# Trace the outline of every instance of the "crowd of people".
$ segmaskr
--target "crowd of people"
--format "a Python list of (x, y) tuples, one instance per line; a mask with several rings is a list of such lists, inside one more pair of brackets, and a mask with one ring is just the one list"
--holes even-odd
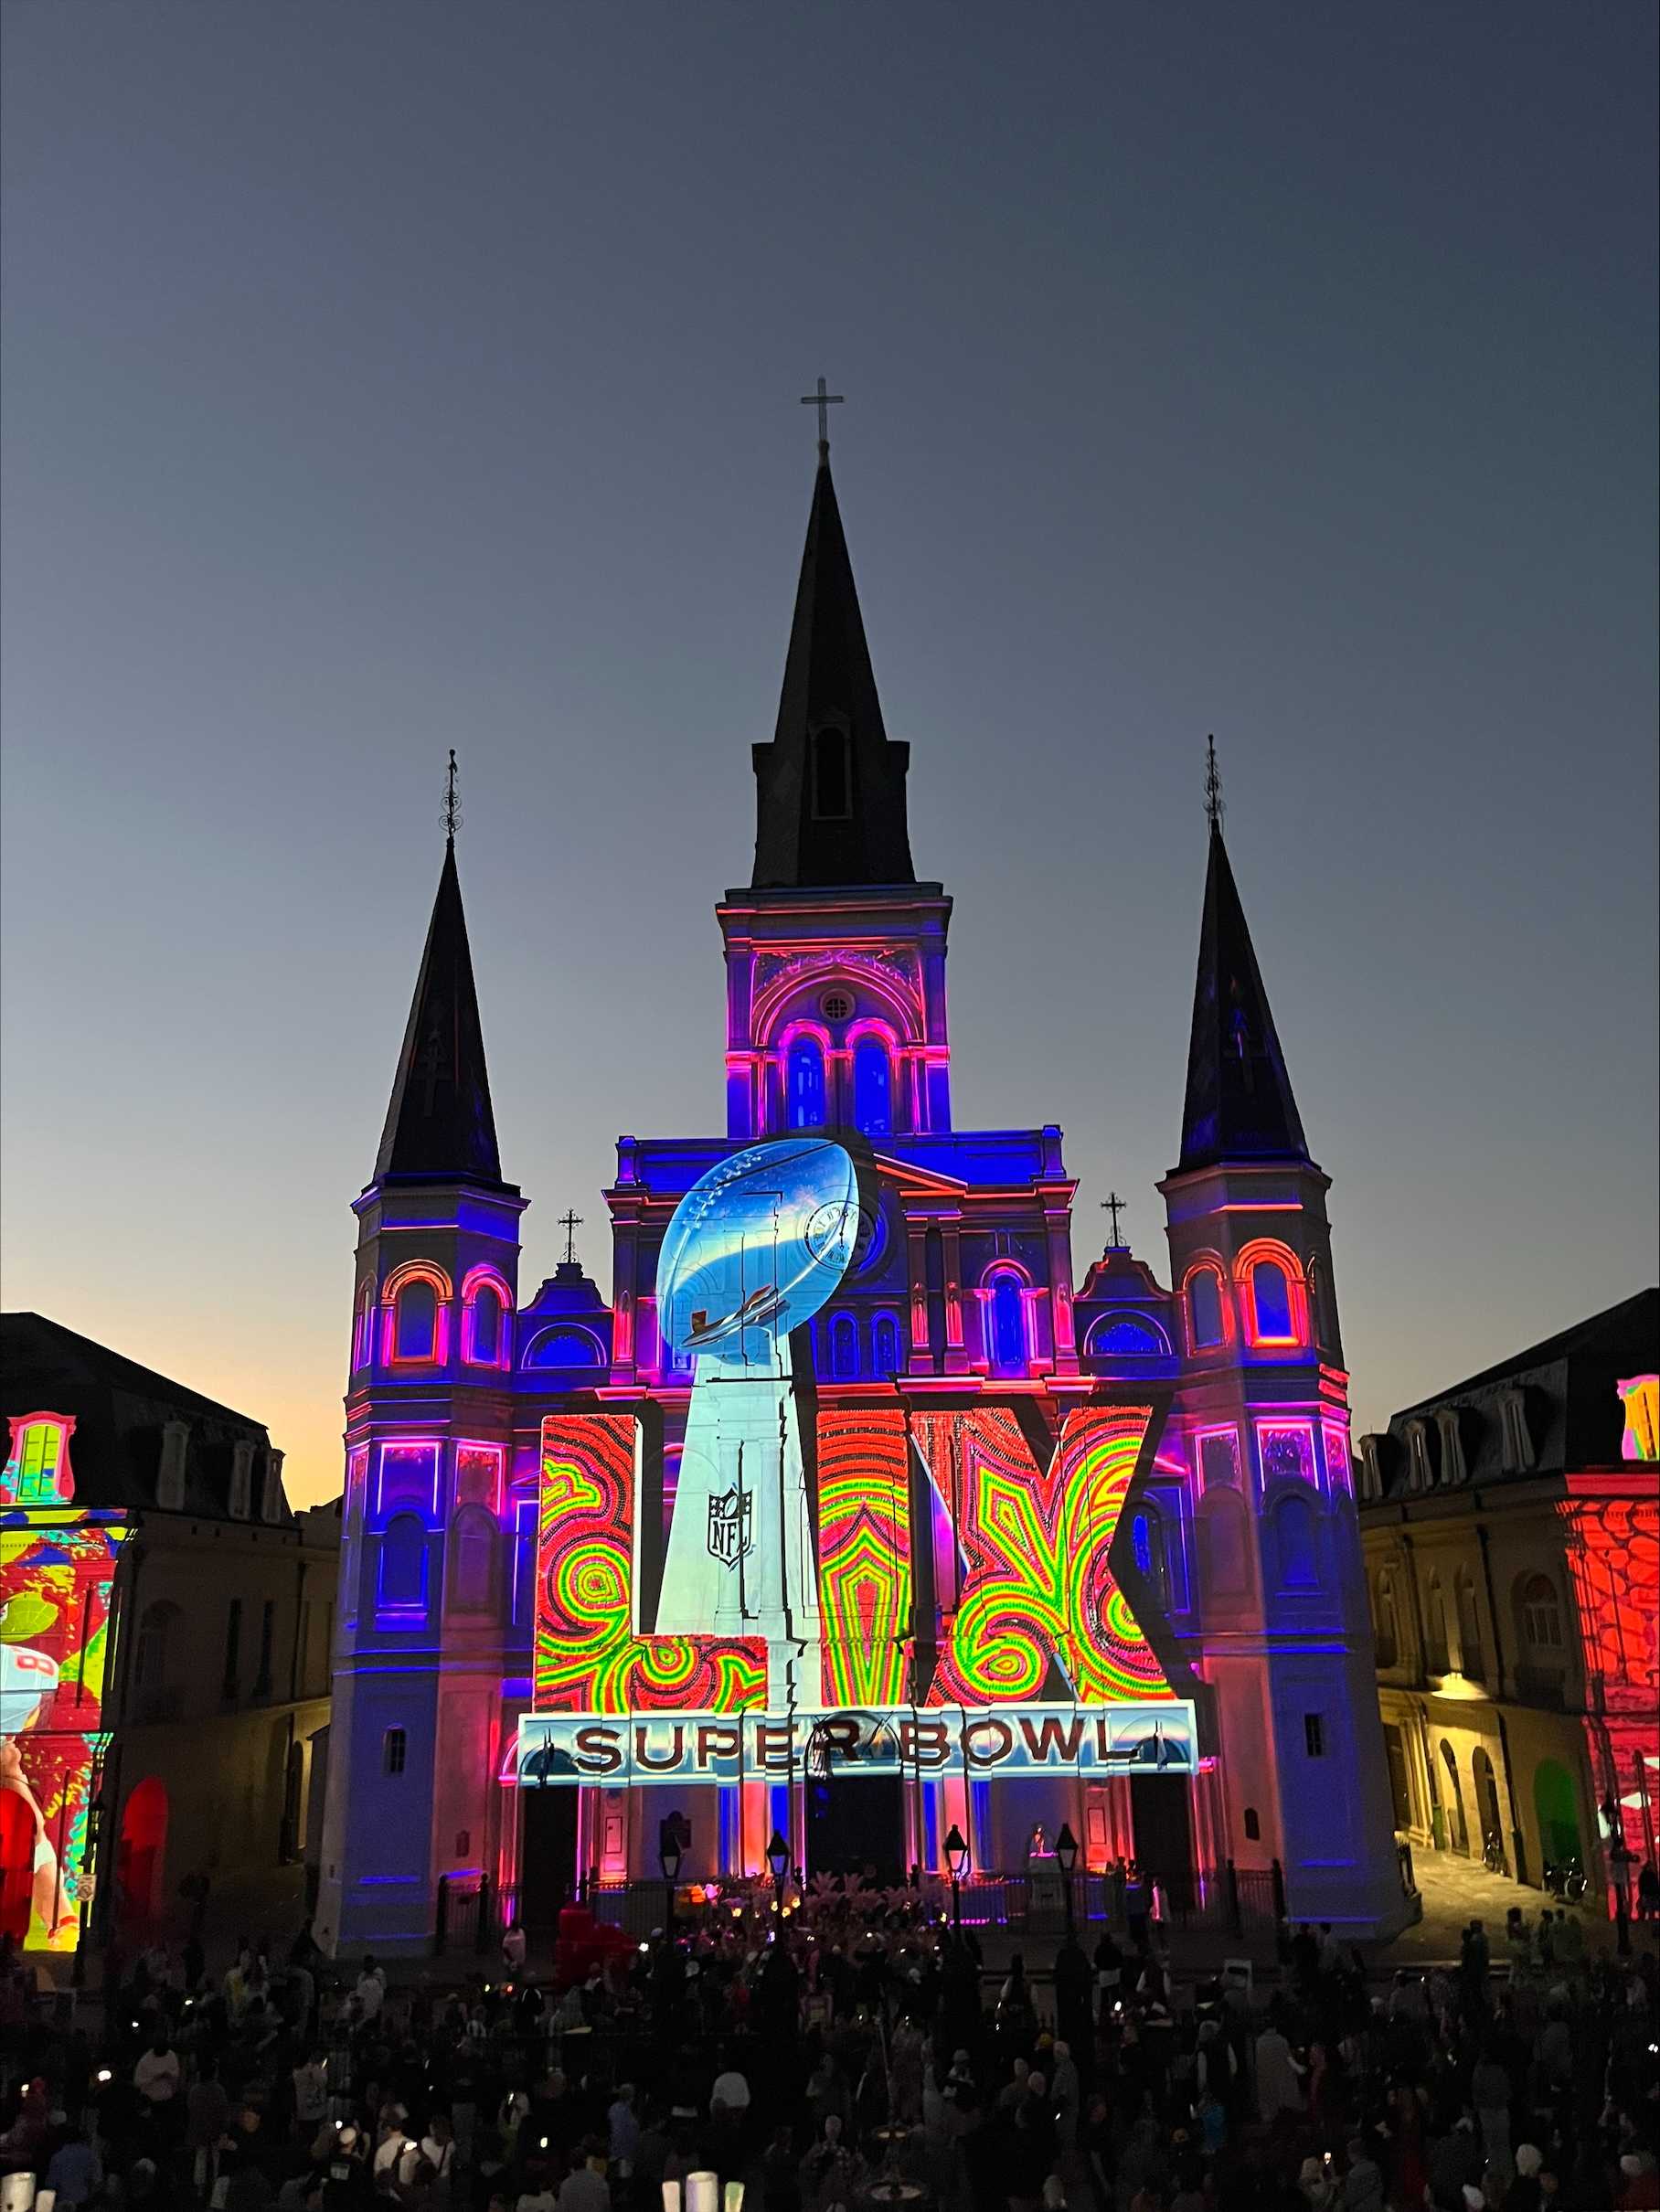
[[(1289, 1930), (1272, 1991), (1172, 1972), (1148, 1927), (1078, 1930), (1045, 1945), (1040, 1973), (925, 1909), (853, 1893), (788, 1920), (723, 1914), (623, 1947), (563, 1945), (563, 1970), (539, 1979), (515, 1930), (495, 1974), (449, 1983), (366, 1958), (346, 1972), (319, 1959), (310, 1941), (245, 1942), (225, 1973), (209, 1977), (199, 1946), (152, 1949), (76, 2019), (39, 2005), (10, 1959), (0, 1959), (0, 2039), (5, 2090), (0, 2175), (31, 2175), (65, 2212), (676, 2212), (692, 2175), (712, 2175), (728, 2211), (795, 2212), (1643, 2212), (1660, 2206), (1660, 1969), (1651, 1946), (1631, 1960), (1590, 1956), (1569, 1915), (1511, 1916), (1496, 1973), (1486, 1932), (1473, 1922), (1458, 1966), (1378, 1983), (1325, 1930)], [(5, 2181), (7, 2212), (23, 2212), (28, 2193)]]

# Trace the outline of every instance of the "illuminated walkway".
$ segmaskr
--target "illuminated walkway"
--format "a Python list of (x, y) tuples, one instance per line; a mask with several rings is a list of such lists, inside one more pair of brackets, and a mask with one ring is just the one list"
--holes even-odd
[[(1531, 1926), (1542, 1909), (1560, 1909), (1559, 1901), (1547, 1892), (1489, 1872), (1480, 1864), (1450, 1853), (1427, 1849), (1414, 1854), (1414, 1872), (1423, 1900), (1423, 1918), (1374, 1954), (1379, 1965), (1458, 1959), (1461, 1933), (1473, 1917), (1482, 1919), (1495, 1963), (1503, 1959), (1503, 1934), (1507, 1909), (1520, 1907)], [(1582, 1905), (1566, 1908), (1581, 1923), (1588, 1948), (1612, 1946), (1612, 1927)]]

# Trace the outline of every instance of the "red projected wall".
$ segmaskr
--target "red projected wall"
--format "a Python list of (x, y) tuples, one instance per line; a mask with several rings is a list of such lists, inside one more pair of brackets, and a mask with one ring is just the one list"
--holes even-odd
[(5, 1932), (32, 1947), (68, 1951), (76, 1944), (83, 1898), (90, 1803), (97, 1763), (108, 1738), (102, 1732), (106, 1656), (116, 1558), (124, 1526), (87, 1523), (73, 1513), (30, 1512), (26, 1524), (0, 1526), (0, 1914)]

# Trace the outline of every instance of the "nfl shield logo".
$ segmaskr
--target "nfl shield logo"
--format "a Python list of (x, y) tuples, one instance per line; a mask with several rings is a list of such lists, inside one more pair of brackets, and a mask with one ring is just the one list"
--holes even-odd
[(729, 1569), (752, 1548), (752, 1497), (747, 1494), (740, 1498), (735, 1485), (719, 1496), (709, 1496), (708, 1509), (708, 1550), (711, 1557)]

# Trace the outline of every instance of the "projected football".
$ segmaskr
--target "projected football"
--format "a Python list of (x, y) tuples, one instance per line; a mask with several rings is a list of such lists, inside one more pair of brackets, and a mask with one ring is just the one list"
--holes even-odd
[(657, 1292), (660, 1328), (676, 1351), (710, 1355), (732, 1365), (770, 1364), (777, 1339), (817, 1313), (839, 1284), (851, 1258), (859, 1226), (857, 1178), (850, 1154), (832, 1141), (803, 1136), (743, 1148), (711, 1169), (684, 1196), (672, 1218), (658, 1258)]

